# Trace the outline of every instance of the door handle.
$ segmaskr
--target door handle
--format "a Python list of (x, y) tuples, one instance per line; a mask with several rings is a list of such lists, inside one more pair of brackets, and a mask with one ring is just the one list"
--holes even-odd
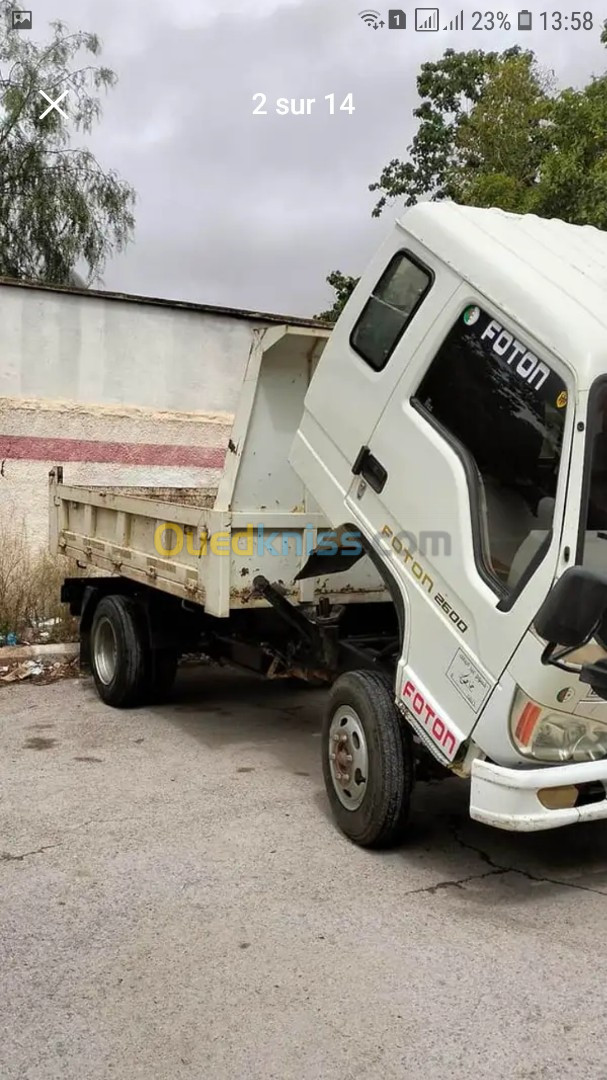
[(386, 470), (375, 456), (372, 454), (367, 446), (362, 446), (352, 467), (352, 473), (355, 475), (361, 475), (363, 478), (376, 493), (380, 493), (384, 488), (388, 475)]

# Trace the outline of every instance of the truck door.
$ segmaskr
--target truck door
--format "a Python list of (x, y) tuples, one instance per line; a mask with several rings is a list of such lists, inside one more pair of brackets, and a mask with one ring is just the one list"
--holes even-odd
[(320, 360), (306, 397), (304, 413), (290, 456), (291, 463), (331, 520), (338, 523), (343, 522), (344, 498), (352, 483), (353, 472), (380, 491), (382, 484), (382, 467), (367, 449), (371, 435), (403, 371), (423, 340), (430, 326), (459, 284), (459, 279), (444, 266), (438, 274), (422, 255), (423, 247), (397, 226), (361, 279), (336, 327)]
[(464, 283), (451, 297), (404, 371), (368, 442), (368, 453), (382, 468), (381, 487), (354, 476), (345, 502), (404, 591), (407, 602), (407, 627), (398, 685), (405, 704), (424, 717), (442, 717), (436, 725), (446, 757), (455, 757), (458, 743), (471, 732), (485, 700), (532, 621), (557, 571), (576, 394), (572, 374), (538, 342)]

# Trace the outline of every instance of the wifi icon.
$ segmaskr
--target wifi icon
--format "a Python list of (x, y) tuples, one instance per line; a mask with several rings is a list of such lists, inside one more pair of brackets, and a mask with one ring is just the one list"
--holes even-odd
[(366, 25), (370, 28), (377, 29), (384, 26), (385, 24), (381, 17), (381, 13), (371, 10), (366, 10), (359, 13), (359, 16)]

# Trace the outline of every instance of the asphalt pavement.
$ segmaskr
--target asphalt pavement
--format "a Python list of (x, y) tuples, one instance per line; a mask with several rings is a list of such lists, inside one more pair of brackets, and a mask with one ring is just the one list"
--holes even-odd
[(180, 673), (175, 703), (142, 710), (116, 711), (103, 707), (87, 680), (68, 680), (47, 686), (11, 685), (0, 689), (0, 1072), (2, 1080), (359, 1080), (482, 1078), (517, 1080), (603, 1080), (607, 1075), (604, 953), (607, 930), (607, 825), (600, 823), (533, 835), (501, 833), (468, 820), (468, 786), (459, 779), (417, 786), (409, 840), (397, 851), (377, 854), (357, 849), (335, 829), (329, 813), (319, 762), (319, 730), (324, 694), (211, 668)]

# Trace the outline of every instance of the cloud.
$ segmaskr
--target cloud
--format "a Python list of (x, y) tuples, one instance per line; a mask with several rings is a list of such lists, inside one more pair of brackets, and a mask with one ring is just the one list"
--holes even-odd
[[(116, 69), (121, 81), (105, 102), (103, 123), (92, 136), (93, 148), (105, 166), (117, 169), (138, 191), (136, 242), (106, 269), (105, 287), (205, 302), (309, 314), (325, 306), (330, 297), (324, 279), (334, 267), (357, 275), (384, 237), (398, 208), (376, 221), (369, 216), (375, 199), (367, 188), (390, 158), (403, 155), (414, 131), (415, 81), (422, 60), (439, 57), (446, 47), (503, 48), (522, 35), (463, 32), (417, 35), (410, 26), (403, 33), (368, 29), (356, 15), (362, 5), (337, 2), (266, 0), (193, 0), (168, 6), (165, 0), (104, 0), (52, 0), (58, 14), (73, 27), (98, 30), (104, 42), (103, 62)], [(575, 38), (575, 51), (566, 35), (542, 30), (523, 39), (565, 82), (582, 82), (605, 64), (597, 30)], [(275, 103), (278, 97), (316, 99), (309, 115), (276, 116)], [(327, 94), (334, 94), (338, 106), (351, 93), (355, 111), (330, 114)], [(267, 115), (253, 115), (255, 93), (267, 95)], [(445, 21), (460, 9), (454, 2), (440, 9)]]

